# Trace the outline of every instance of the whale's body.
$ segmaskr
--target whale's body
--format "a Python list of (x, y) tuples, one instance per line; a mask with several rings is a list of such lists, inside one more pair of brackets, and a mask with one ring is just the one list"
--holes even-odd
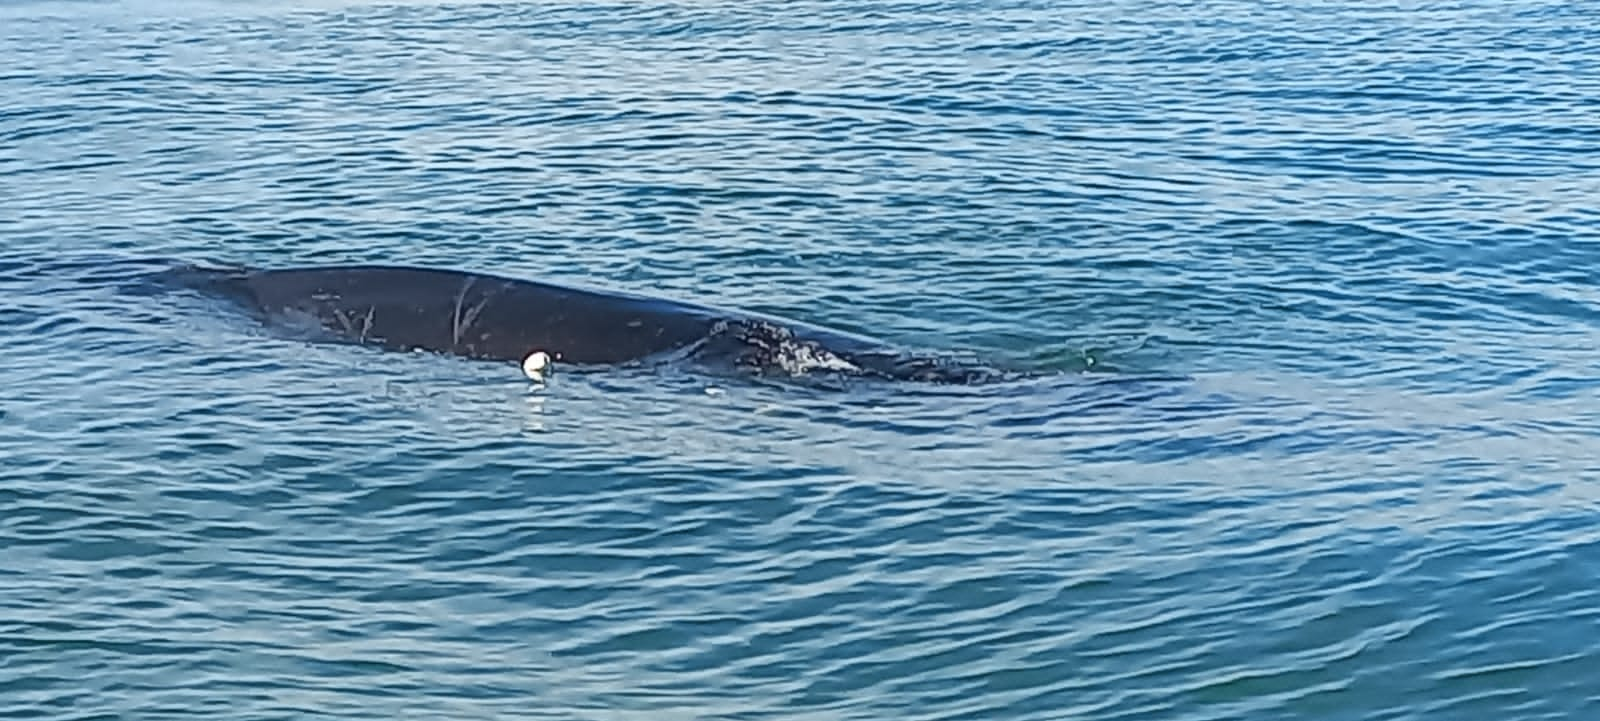
[(672, 355), (764, 374), (779, 372), (795, 375), (821, 371), (909, 380), (973, 382), (995, 371), (911, 356), (868, 337), (747, 313), (739, 313), (684, 302), (454, 270), (385, 265), (340, 265), (277, 269), (188, 269), (182, 274), (187, 284), (218, 292), (241, 303), (259, 319), (272, 326), (311, 331), (324, 338), (401, 350), (422, 350), (484, 360), (520, 361), (533, 352), (546, 352), (557, 364), (612, 365), (643, 362)]

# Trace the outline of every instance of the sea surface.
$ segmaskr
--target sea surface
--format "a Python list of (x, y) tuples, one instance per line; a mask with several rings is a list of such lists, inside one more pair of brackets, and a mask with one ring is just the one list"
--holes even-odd
[[(1122, 720), (1600, 719), (1600, 12), (1593, 3), (1520, 0), (1412, 2), (1047, 2), (1031, 0), (644, 2), (5, 2), (0, 5), (0, 719)], [(485, 271), (752, 310), (871, 335), (908, 348), (975, 354), (1030, 369), (1026, 377), (980, 386), (869, 382), (831, 389), (710, 375), (688, 368), (561, 369), (540, 389), (510, 365), (302, 341), (199, 297), (141, 292), (149, 269), (186, 261), (268, 266), (375, 261)]]

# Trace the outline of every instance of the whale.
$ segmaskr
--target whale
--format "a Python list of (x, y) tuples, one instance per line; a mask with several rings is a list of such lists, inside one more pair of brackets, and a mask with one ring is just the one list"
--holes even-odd
[(508, 362), (594, 367), (686, 361), (717, 370), (768, 377), (856, 377), (919, 382), (970, 384), (997, 379), (1006, 371), (949, 355), (911, 351), (868, 336), (777, 317), (622, 291), (574, 286), (459, 269), (383, 264), (346, 264), (269, 268), (187, 265), (169, 272), (167, 280), (232, 301), (264, 325), (314, 340), (359, 344), (397, 351), (423, 351), (479, 360)]

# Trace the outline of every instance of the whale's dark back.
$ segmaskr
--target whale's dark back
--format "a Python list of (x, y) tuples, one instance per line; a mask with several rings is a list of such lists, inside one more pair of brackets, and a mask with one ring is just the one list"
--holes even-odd
[(717, 319), (709, 310), (672, 302), (457, 271), (390, 266), (360, 265), (332, 267), (226, 271), (211, 276), (212, 284), (244, 302), (270, 322), (310, 326), (345, 339), (400, 350), (420, 349), (481, 359), (518, 360), (540, 349), (568, 363), (609, 364), (636, 360), (689, 345), (707, 336)]
[(875, 339), (787, 321), (674, 301), (450, 270), (373, 264), (263, 270), (186, 268), (173, 276), (187, 286), (198, 286), (233, 297), (270, 326), (299, 328), (327, 337), (399, 350), (424, 350), (480, 359), (515, 361), (542, 350), (564, 364), (622, 364), (683, 351), (701, 361), (757, 372), (798, 372), (827, 366), (830, 358), (854, 365), (856, 373), (899, 379), (965, 383), (993, 377), (993, 370), (901, 354)]

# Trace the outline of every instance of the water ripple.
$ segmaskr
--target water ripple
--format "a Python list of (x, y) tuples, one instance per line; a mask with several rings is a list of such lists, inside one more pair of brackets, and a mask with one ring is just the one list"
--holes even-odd
[[(1582, 4), (1454, 1), (1407, 7), (1125, 0), (1092, 6), (1026, 0), (708, 5), (323, 1), (291, 10), (272, 3), (11, 3), (0, 15), (0, 248), (0, 580), (0, 717), (196, 716), (255, 718), (1030, 718), (1584, 718), (1600, 704), (1581, 671), (1596, 658), (1594, 394), (1600, 331), (1595, 254), (1596, 43)], [(202, 299), (154, 295), (137, 278), (173, 261), (261, 263), (396, 261), (490, 270), (770, 312), (940, 350), (970, 350), (1030, 366), (1038, 377), (982, 388), (855, 387), (840, 393), (734, 382), (676, 371), (561, 372), (543, 392), (528, 390), (509, 367), (285, 341)]]

